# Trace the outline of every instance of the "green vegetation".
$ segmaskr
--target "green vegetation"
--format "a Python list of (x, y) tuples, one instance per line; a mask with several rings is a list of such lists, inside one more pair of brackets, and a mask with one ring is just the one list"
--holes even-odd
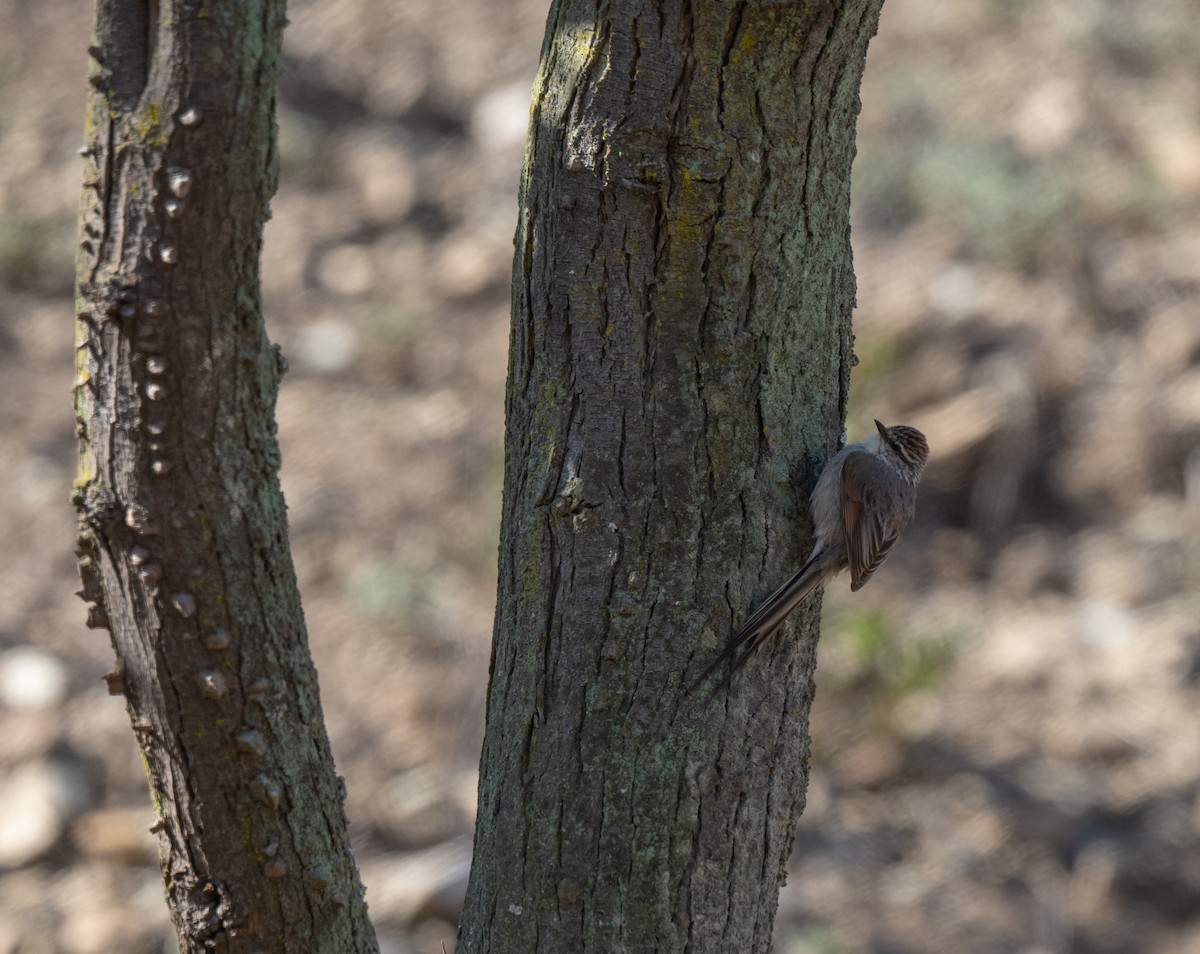
[(827, 621), (821, 666), (828, 678), (827, 686), (838, 695), (866, 691), (876, 701), (875, 712), (886, 723), (892, 708), (902, 700), (914, 694), (936, 688), (954, 660), (961, 640), (956, 634), (907, 636), (898, 632), (890, 625), (887, 615), (879, 609), (857, 609), (834, 615)]

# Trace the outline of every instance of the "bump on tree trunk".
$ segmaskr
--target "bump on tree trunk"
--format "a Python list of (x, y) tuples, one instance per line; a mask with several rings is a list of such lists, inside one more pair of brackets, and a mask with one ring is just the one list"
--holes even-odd
[(110, 629), (117, 660), (108, 688), (124, 696), (150, 780), (167, 897), (182, 951), (376, 951), (348, 841), (341, 786), (333, 768), (288, 545), (273, 413), (283, 362), (263, 332), (259, 279), (262, 228), (276, 183), (274, 100), (285, 5), (281, 0), (216, 3), (199, 0), (98, 0), (90, 69), (76, 309), (77, 376), (74, 393), (81, 455), (74, 499), (80, 522), (77, 550), (90, 627)]

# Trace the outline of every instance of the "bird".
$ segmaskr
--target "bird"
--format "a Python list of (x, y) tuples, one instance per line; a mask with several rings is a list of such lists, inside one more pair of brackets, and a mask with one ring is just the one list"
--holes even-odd
[(815, 542), (807, 561), (751, 614), (717, 657), (691, 685), (689, 693), (706, 680), (724, 661), (731, 660), (730, 670), (722, 684), (727, 688), (736, 672), (777, 633), (786, 618), (812, 594), (848, 568), (853, 592), (862, 588), (890, 553), (914, 514), (918, 484), (930, 453), (928, 441), (918, 429), (904, 425), (886, 426), (875, 419), (876, 432), (859, 442), (844, 446), (824, 467), (810, 496)]

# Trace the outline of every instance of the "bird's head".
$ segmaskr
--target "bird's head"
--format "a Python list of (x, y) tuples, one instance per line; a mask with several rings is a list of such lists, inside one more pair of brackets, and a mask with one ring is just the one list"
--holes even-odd
[(875, 422), (882, 444), (887, 446), (902, 462), (911, 467), (919, 474), (927, 462), (930, 454), (928, 442), (923, 433), (913, 427), (902, 425), (886, 426), (876, 419)]

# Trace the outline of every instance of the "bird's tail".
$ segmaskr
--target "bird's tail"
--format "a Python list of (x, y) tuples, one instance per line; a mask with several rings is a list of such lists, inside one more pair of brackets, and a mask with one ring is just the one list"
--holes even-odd
[(729, 670), (721, 684), (724, 689), (728, 687), (734, 675), (760, 647), (770, 640), (791, 612), (825, 581), (827, 566), (824, 553), (818, 551), (790, 578), (759, 606), (751, 616), (731, 638), (720, 654), (688, 688), (687, 693), (691, 693), (701, 684), (726, 660), (731, 660)]

